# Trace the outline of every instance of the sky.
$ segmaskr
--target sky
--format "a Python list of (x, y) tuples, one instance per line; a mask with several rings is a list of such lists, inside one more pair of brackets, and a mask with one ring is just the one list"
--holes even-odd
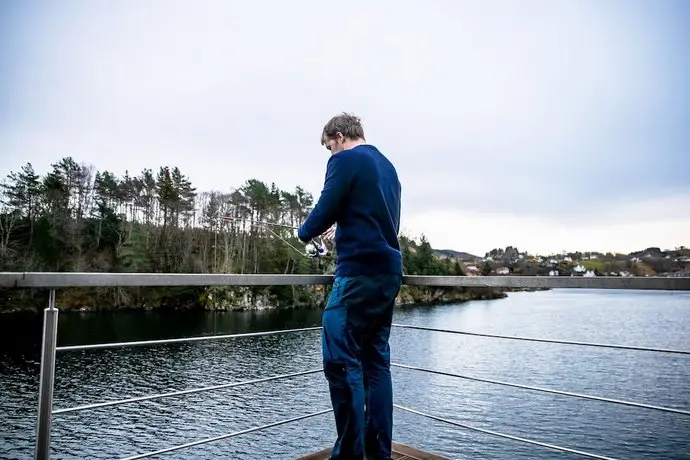
[(350, 1), (337, 7), (311, 0), (288, 2), (135, 0), (46, 2), (9, 0), (0, 3), (0, 175), (4, 176), (29, 161), (42, 173), (64, 156), (119, 174), (167, 165), (179, 167), (200, 191), (231, 191), (252, 177), (292, 190), (298, 184), (319, 197), (329, 154), (318, 142), (327, 119), (343, 111), (361, 116), (368, 142), (378, 147), (396, 166), (403, 189), (403, 232), (416, 238), (424, 234), (436, 248), (449, 248), (481, 255), (493, 248), (511, 245), (536, 254), (579, 250), (628, 252), (652, 246), (671, 249), (690, 242), (690, 2), (679, 0), (441, 1)]

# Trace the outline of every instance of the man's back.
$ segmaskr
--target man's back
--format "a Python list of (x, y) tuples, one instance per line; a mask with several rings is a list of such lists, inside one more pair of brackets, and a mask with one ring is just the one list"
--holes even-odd
[(328, 160), (325, 184), (320, 197), (314, 208), (298, 231), (299, 239), (307, 241), (325, 232), (333, 223), (337, 223), (335, 239), (338, 262), (335, 276), (350, 276), (384, 274), (402, 275), (402, 260), (398, 239), (401, 205), (401, 186), (395, 169), (391, 162), (372, 145), (362, 143), (334, 154)]
[(347, 168), (354, 168), (348, 194), (341, 205), (337, 218), (337, 225), (335, 241), (338, 258), (336, 276), (351, 276), (375, 274), (402, 274), (402, 262), (398, 238), (401, 204), (401, 188), (396, 171), (391, 162), (372, 145), (364, 144), (341, 152), (334, 156)]

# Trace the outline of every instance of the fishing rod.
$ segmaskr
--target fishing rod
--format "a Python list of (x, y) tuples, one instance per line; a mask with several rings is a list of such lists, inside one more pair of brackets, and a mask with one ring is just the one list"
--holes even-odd
[(328, 254), (328, 250), (322, 240), (317, 241), (314, 239), (305, 245), (305, 252), (303, 252), (298, 249), (280, 235), (273, 231), (270, 227), (277, 227), (298, 230), (299, 227), (289, 225), (270, 222), (246, 218), (242, 218), (227, 216), (221, 218), (226, 221), (241, 221), (248, 222), (255, 225), (259, 225), (265, 227), (268, 231), (288, 245), (290, 247), (302, 255), (310, 258), (323, 257)]
[(283, 224), (269, 222), (261, 220), (257, 220), (248, 218), (244, 218), (228, 216), (225, 216), (221, 219), (228, 221), (243, 221), (255, 224), (267, 226), (280, 227), (289, 229), (298, 230), (299, 227)]

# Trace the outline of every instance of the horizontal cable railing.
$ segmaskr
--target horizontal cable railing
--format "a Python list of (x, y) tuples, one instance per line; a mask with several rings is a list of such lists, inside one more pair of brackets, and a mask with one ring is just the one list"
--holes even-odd
[(221, 440), (241, 435), (259, 431), (302, 420), (315, 417), (321, 415), (332, 412), (332, 409), (328, 409), (280, 421), (239, 431), (205, 439), (175, 446), (168, 448), (128, 457), (120, 460), (132, 460), (139, 459), (183, 449)]
[(291, 333), (321, 330), (321, 326), (283, 330), (279, 330), (263, 332), (244, 333), (221, 335), (214, 335), (168, 339), (142, 341), (103, 343), (99, 344), (79, 345), (56, 347), (56, 351), (76, 351), (96, 349), (115, 348), (138, 346), (168, 344), (193, 342), (215, 340), (237, 338), (259, 337), (264, 336), (279, 335)]
[(458, 378), (499, 385), (535, 391), (580, 398), (624, 405), (673, 413), (690, 416), (690, 411), (666, 407), (628, 401), (595, 396), (577, 393), (525, 385), (471, 376), (419, 367), (395, 363), (391, 363), (392, 366), (402, 368)]
[[(321, 326), (286, 330), (168, 339), (83, 345), (57, 346), (57, 328), (58, 310), (55, 306), (55, 289), (68, 287), (185, 286), (328, 285), (333, 281), (333, 276), (317, 275), (266, 275), (119, 273), (0, 273), (0, 287), (13, 288), (50, 288), (49, 307), (44, 310), (44, 321), (40, 379), (38, 421), (35, 458), (49, 459), (52, 415), (71, 413), (85, 410), (222, 389), (317, 373), (319, 369), (206, 387), (90, 404), (76, 407), (52, 410), (55, 358), (56, 351), (71, 351), (191, 342), (236, 338), (244, 338), (321, 330)], [(560, 288), (668, 290), (690, 291), (690, 277), (532, 277), (498, 276), (476, 277), (422, 276), (412, 275), (403, 277), (404, 284), (420, 286), (453, 287)], [(393, 364), (398, 367), (525, 389), (689, 415), (688, 411), (510, 383), (399, 364)], [(690, 351), (519, 337), (477, 333), (399, 324), (394, 327), (505, 339), (632, 350), (682, 354), (689, 355)], [(253, 432), (328, 413), (331, 409), (286, 420), (130, 457), (125, 460), (147, 457)], [(610, 458), (462, 424), (396, 405), (400, 409), (433, 419), (481, 432), (557, 450), (600, 459)]]
[(473, 336), (503, 339), (536, 342), (593, 347), (640, 351), (675, 354), (690, 355), (690, 350), (683, 350), (622, 345), (596, 343), (592, 342), (565, 341), (561, 340), (536, 338), (513, 336), (508, 336), (492, 334), (471, 332), (447, 329), (434, 328), (421, 326), (401, 324), (393, 323), (393, 327), (446, 333)]
[(604, 460), (619, 460), (614, 458), (599, 455), (583, 451), (573, 449), (552, 444), (545, 443), (529, 439), (469, 425), (462, 423), (446, 419), (396, 404), (393, 406), (401, 410), (425, 417), (431, 419), (463, 428), (495, 436), (526, 443), (559, 451), (578, 455), (590, 458)]
[(90, 404), (68, 408), (54, 410), (53, 415), (80, 411), (112, 406), (158, 399), (204, 392), (237, 387), (296, 377), (322, 372), (321, 368), (311, 370), (274, 376), (265, 378), (241, 381), (198, 388), (185, 390), (181, 390), (165, 393), (130, 398), (112, 401)]

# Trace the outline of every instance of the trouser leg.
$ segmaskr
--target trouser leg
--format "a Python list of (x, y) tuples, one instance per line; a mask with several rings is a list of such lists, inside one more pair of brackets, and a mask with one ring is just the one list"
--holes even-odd
[(341, 287), (336, 280), (335, 285), (323, 314), (322, 333), (323, 364), (325, 376), (328, 382), (331, 401), (334, 412), (337, 436), (330, 458), (336, 460), (348, 459), (357, 460), (364, 458), (364, 392), (360, 359), (360, 351), (357, 343), (350, 334), (348, 323), (348, 311), (340, 301)]
[[(389, 346), (390, 328), (390, 323), (383, 325), (373, 333), (371, 337), (363, 346), (362, 354), (363, 372), (367, 382), (365, 436), (365, 448), (368, 458), (378, 460), (387, 460), (391, 459), (393, 416), (393, 396), (392, 381), (390, 369), (390, 350)], [(393, 305), (390, 309), (392, 314)]]
[[(324, 372), (329, 383), (329, 389), (336, 423), (337, 437), (332, 453), (331, 459), (363, 459), (366, 439), (368, 456), (374, 459), (387, 460), (391, 458), (392, 420), (392, 385), (390, 371), (389, 339), (394, 303), (401, 284), (400, 276), (379, 276), (336, 279), (323, 315), (322, 344)], [(364, 372), (366, 372), (367, 396), (364, 389)], [(365, 397), (367, 408), (366, 424), (365, 419)]]

